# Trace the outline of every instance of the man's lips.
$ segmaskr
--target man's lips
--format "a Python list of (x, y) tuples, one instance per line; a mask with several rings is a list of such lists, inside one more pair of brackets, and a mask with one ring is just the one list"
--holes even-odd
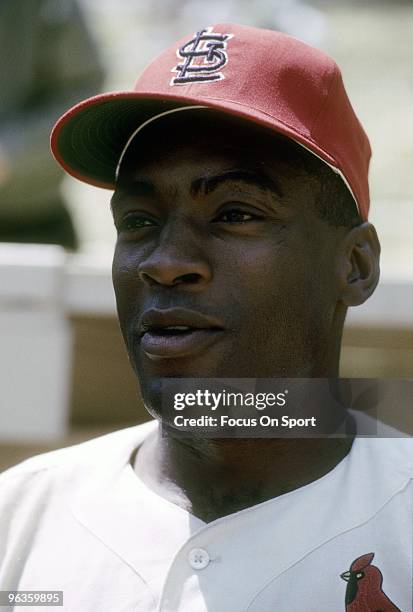
[(138, 327), (141, 347), (148, 357), (154, 360), (186, 356), (206, 348), (215, 341), (224, 328), (222, 322), (213, 316), (182, 308), (159, 309), (151, 309), (144, 312), (140, 318)]

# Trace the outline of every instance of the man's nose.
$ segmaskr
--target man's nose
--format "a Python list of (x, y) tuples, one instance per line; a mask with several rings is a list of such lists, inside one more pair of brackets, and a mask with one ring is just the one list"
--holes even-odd
[(160, 285), (166, 286), (183, 285), (201, 287), (208, 283), (212, 277), (211, 267), (200, 244), (201, 238), (199, 234), (179, 223), (163, 228), (157, 245), (143, 261), (138, 265), (138, 274), (140, 279), (149, 286)]

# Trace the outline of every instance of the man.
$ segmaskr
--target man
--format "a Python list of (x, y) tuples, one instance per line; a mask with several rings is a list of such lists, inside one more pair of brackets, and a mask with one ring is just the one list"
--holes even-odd
[(283, 34), (230, 24), (218, 24), (187, 37), (159, 56), (140, 77), (134, 91), (98, 96), (71, 109), (56, 125), (52, 138), (52, 151), (68, 172), (90, 183), (113, 189), (112, 209), (118, 237), (112, 269), (121, 329), (152, 422), (29, 460), (3, 474), (0, 564), (1, 589), (60, 589), (67, 610), (252, 611), (411, 610), (412, 556), (413, 457), (410, 440), (320, 436), (302, 439), (202, 436), (195, 427), (183, 436), (163, 401), (171, 379), (324, 379), (337, 377), (342, 329), (347, 308), (365, 302), (378, 282), (379, 243), (373, 226), (367, 221), (369, 144), (345, 93), (338, 67), (324, 54)]

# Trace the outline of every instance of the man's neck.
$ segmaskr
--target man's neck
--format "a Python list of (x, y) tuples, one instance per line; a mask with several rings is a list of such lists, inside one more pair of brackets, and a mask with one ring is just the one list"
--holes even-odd
[(312, 482), (330, 472), (350, 451), (353, 439), (349, 438), (291, 439), (206, 439), (177, 437), (172, 431), (164, 429), (162, 435), (159, 427), (141, 446), (134, 461), (134, 469), (142, 480), (154, 491), (206, 522), (214, 520), (289, 492)]

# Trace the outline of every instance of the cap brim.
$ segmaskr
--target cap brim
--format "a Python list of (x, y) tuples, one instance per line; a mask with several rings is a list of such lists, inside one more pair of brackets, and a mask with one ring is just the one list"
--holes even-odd
[(163, 100), (149, 99), (134, 92), (121, 92), (110, 94), (103, 94), (83, 101), (72, 108), (60, 118), (54, 127), (51, 136), (51, 147), (54, 157), (67, 172), (76, 178), (90, 184), (107, 189), (114, 189), (116, 168), (122, 150), (131, 134), (141, 124), (160, 112), (182, 105), (182, 103)]
[(51, 136), (51, 147), (53, 155), (59, 163), (69, 174), (82, 181), (95, 186), (113, 190), (115, 186), (117, 165), (123, 150), (131, 135), (143, 123), (155, 116), (176, 108), (198, 104), (230, 115), (239, 117), (268, 128), (291, 138), (304, 146), (332, 167), (336, 167), (335, 160), (313, 142), (309, 142), (308, 136), (300, 134), (295, 130), (258, 110), (244, 107), (236, 102), (218, 99), (175, 97), (167, 97), (128, 91), (103, 94), (87, 99), (72, 108), (60, 118), (54, 127)]

